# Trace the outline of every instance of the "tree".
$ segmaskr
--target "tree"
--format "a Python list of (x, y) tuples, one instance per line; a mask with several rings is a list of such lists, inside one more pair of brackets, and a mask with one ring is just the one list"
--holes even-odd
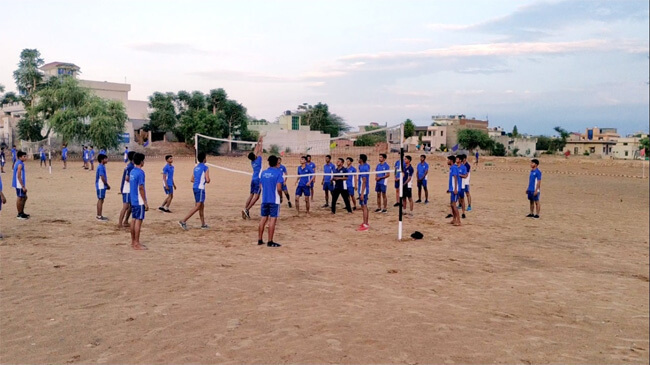
[(349, 130), (350, 127), (346, 124), (342, 118), (335, 114), (330, 113), (328, 105), (320, 102), (313, 106), (306, 104), (298, 106), (299, 112), (302, 116), (302, 124), (309, 125), (311, 130), (317, 130), (330, 135), (333, 137), (338, 137), (343, 132)]
[[(222, 137), (227, 131), (225, 122), (220, 114), (215, 115), (210, 113), (206, 108), (199, 110), (189, 110), (182, 115), (179, 122), (178, 131), (187, 143), (193, 143), (196, 132), (197, 133), (209, 136), (213, 136)], [(207, 152), (218, 152), (218, 147), (222, 143), (206, 139), (199, 139), (199, 150)]]
[(491, 155), (496, 156), (504, 156), (506, 155), (506, 151), (505, 147), (502, 143), (496, 142), (497, 143), (493, 143), (491, 147)]
[(518, 130), (516, 125), (514, 125), (512, 132), (512, 137), (515, 138), (519, 137), (519, 135)]
[(156, 92), (149, 97), (149, 107), (154, 110), (149, 115), (150, 122), (148, 124), (149, 129), (155, 132), (169, 132), (174, 130), (178, 121), (178, 120), (174, 104), (175, 95), (172, 93), (166, 93)]
[(648, 156), (648, 152), (650, 148), (650, 141), (648, 137), (643, 137), (645, 138), (640, 139), (639, 144), (640, 142), (640, 150), (644, 149), (645, 151), (645, 156)]
[(458, 143), (464, 148), (470, 150), (480, 148), (484, 150), (488, 150), (492, 147), (494, 142), (489, 136), (486, 132), (478, 130), (472, 129), (463, 129), (458, 132), (457, 139), (458, 137)]
[(537, 150), (545, 151), (550, 149), (549, 148), (551, 143), (551, 138), (550, 138), (546, 136), (537, 136), (536, 149)]
[(39, 69), (44, 63), (39, 51), (36, 49), (23, 49), (20, 55), (20, 60), (18, 64), (18, 69), (14, 71), (13, 75), (19, 92), (22, 96), (23, 102), (26, 105), (34, 106), (34, 94), (36, 93), (38, 85), (42, 82), (43, 74)]
[(566, 141), (569, 137), (570, 135), (571, 134), (559, 126), (557, 126), (553, 129), (559, 134), (560, 138), (558, 139), (554, 139), (550, 146), (549, 151), (562, 151), (566, 145)]
[(14, 103), (20, 100), (18, 96), (14, 93), (16, 92), (8, 92), (6, 93), (0, 97), (0, 105), (5, 104), (9, 104)]
[[(387, 141), (386, 131), (382, 131), (380, 132), (372, 133), (363, 135), (358, 137), (354, 143), (355, 146), (374, 146), (378, 143)], [(364, 131), (370, 131), (380, 129), (380, 127), (366, 126)]]
[(423, 144), (423, 134), (424, 136), (423, 132), (419, 132), (418, 135), (418, 145), (422, 146)]
[(406, 119), (404, 123), (404, 138), (407, 139), (415, 134), (415, 126), (413, 122), (409, 119)]

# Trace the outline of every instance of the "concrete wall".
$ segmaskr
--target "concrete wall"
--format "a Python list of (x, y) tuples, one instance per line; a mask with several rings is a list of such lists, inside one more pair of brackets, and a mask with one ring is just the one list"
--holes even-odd
[(277, 145), (281, 151), (285, 151), (287, 147), (291, 149), (291, 153), (307, 153), (313, 155), (324, 155), (330, 153), (330, 135), (322, 133), (318, 131), (308, 131), (302, 130), (298, 131), (278, 130), (268, 131), (264, 139), (264, 148), (269, 152), (272, 145)]
[(619, 159), (632, 159), (639, 158), (640, 142), (640, 138), (632, 137), (627, 138), (621, 138), (618, 140), (616, 145), (612, 147), (612, 157)]
[(86, 80), (79, 80), (80, 86), (90, 89), (96, 95), (102, 98), (113, 100), (121, 101), (127, 109), (128, 106), (128, 93), (131, 88), (130, 84), (117, 83)]
[(501, 135), (490, 137), (495, 141), (501, 143), (506, 147), (506, 151), (510, 154), (516, 149), (518, 149), (517, 155), (527, 157), (534, 157), (536, 152), (536, 146), (537, 138), (513, 138), (506, 135)]
[(590, 155), (604, 156), (603, 157), (612, 155), (612, 151), (615, 143), (611, 142), (607, 143), (602, 142), (598, 143), (597, 141), (591, 142), (581, 142), (567, 141), (566, 145), (563, 151), (564, 152), (568, 150), (572, 155), (583, 155), (585, 151), (588, 151)]

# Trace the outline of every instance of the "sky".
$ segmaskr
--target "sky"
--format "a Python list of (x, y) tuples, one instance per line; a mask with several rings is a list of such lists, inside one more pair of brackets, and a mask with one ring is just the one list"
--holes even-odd
[(37, 48), (46, 62), (71, 62), (81, 67), (81, 79), (131, 83), (130, 99), (145, 100), (156, 91), (225, 89), (230, 98), (242, 103), (252, 117), (274, 121), (284, 110), (295, 110), (298, 104), (322, 102), (353, 127), (371, 122), (397, 124), (409, 118), (419, 125), (430, 125), (432, 115), (463, 114), (509, 130), (516, 124), (520, 133), (552, 135), (554, 125), (578, 132), (593, 126), (618, 128), (621, 135), (648, 130), (650, 65), (649, 9), (648, 0), (590, 0), (544, 1), (516, 0), (394, 1), (333, 0), (271, 1), (16, 1), (0, 0), (3, 34), (0, 51), (0, 82), (10, 91), (16, 87), (12, 76), (23, 48)]

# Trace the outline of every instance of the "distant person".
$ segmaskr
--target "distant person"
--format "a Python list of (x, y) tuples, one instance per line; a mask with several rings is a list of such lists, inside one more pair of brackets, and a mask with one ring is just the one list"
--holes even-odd
[(118, 227), (130, 227), (129, 218), (132, 212), (131, 208), (130, 191), (131, 193), (129, 180), (131, 171), (135, 168), (133, 161), (136, 152), (131, 151), (127, 154), (127, 158), (129, 162), (125, 168), (124, 168), (120, 186), (120, 190), (122, 197), (123, 205), (120, 214), (118, 223)]
[(47, 165), (46, 160), (46, 155), (45, 150), (43, 146), (40, 146), (39, 151), (40, 165), (41, 169), (45, 164), (45, 166)]
[(568, 150), (567, 149), (564, 153), (565, 159), (568, 159), (569, 155), (570, 157), (571, 152)]
[(97, 156), (98, 163), (98, 167), (96, 173), (96, 179), (95, 183), (96, 187), (98, 201), (97, 204), (97, 213), (96, 220), (103, 222), (107, 222), (108, 218), (103, 215), (103, 205), (107, 190), (111, 190), (107, 180), (106, 168), (105, 166), (108, 161), (108, 156), (101, 154)]
[(88, 170), (88, 165), (89, 155), (87, 146), (82, 146), (82, 150), (83, 168), (86, 170)]
[(278, 168), (282, 171), (283, 175), (283, 180), (282, 191), (286, 197), (287, 199), (287, 203), (289, 208), (292, 208), (292, 204), (290, 200), (290, 197), (288, 192), (288, 188), (286, 184), (286, 177), (288, 174), (286, 167), (282, 164), (282, 158), (278, 156)]
[(187, 221), (197, 212), (199, 212), (199, 216), (201, 223), (201, 229), (208, 229), (209, 227), (205, 222), (204, 212), (206, 195), (205, 190), (205, 185), (210, 183), (209, 170), (208, 166), (206, 165), (207, 159), (205, 152), (200, 152), (197, 157), (198, 163), (193, 170), (193, 173), (191, 179), (195, 201), (195, 205), (188, 213), (182, 221), (179, 221), (179, 224), (183, 230), (187, 230)]
[(387, 154), (381, 153), (378, 158), (379, 162), (376, 167), (376, 171), (387, 171), (384, 173), (378, 173), (375, 178), (375, 191), (377, 194), (377, 208), (374, 213), (387, 213), (387, 183), (390, 176), (390, 165), (386, 162)]
[(401, 157), (399, 153), (394, 165), (395, 171), (395, 180), (394, 185), (396, 193), (396, 203), (392, 206), (397, 207), (401, 204), (400, 190), (401, 176), (401, 171), (403, 166), (400, 166), (400, 161)]
[(478, 164), (479, 162), (479, 154), (478, 149), (475, 153), (475, 164)]
[(466, 178), (462, 178), (462, 184), (461, 186), (464, 192), (465, 197), (467, 204), (467, 212), (472, 211), (472, 205), (471, 207), (472, 202), (471, 198), (470, 189), (471, 166), (468, 162), (467, 159), (467, 155), (463, 155), (463, 160), (462, 162), (466, 168), (467, 173)]
[(12, 145), (11, 153), (12, 159), (12, 169), (14, 168), (17, 160), (17, 153), (16, 146), (14, 145)]
[[(313, 176), (301, 176), (296, 180), (295, 203), (297, 212), (300, 212), (299, 205), (300, 200), (299, 200), (301, 196), (305, 195), (306, 211), (308, 214), (310, 211), (310, 201), (311, 191), (310, 187), (315, 177)], [(301, 165), (297, 169), (297, 175), (305, 175), (312, 174), (313, 170), (307, 165), (307, 157), (302, 155), (300, 159)]]
[[(325, 203), (321, 208), (329, 208), (329, 194), (333, 189), (331, 176), (327, 175), (324, 175), (321, 182), (322, 188), (325, 194)], [(331, 161), (331, 156), (326, 154), (324, 168), (323, 173), (329, 174), (333, 172), (336, 167)]]
[(107, 152), (105, 148), (101, 148), (99, 152), (99, 154), (102, 154), (107, 155)]
[(352, 165), (354, 161), (352, 157), (347, 157), (346, 160), (347, 180), (346, 185), (347, 183), (348, 194), (350, 198), (352, 206), (352, 210), (355, 211), (357, 210), (355, 195), (356, 190), (357, 190), (355, 182), (357, 180), (353, 174), (357, 172), (356, 168)]
[(530, 212), (527, 216), (535, 219), (539, 219), (540, 209), (541, 209), (540, 202), (540, 192), (542, 176), (542, 172), (538, 168), (539, 160), (535, 159), (532, 159), (530, 164), (531, 170), (529, 177), (529, 183), (526, 192), (530, 205)]
[(258, 245), (264, 245), (263, 237), (267, 221), (269, 225), (268, 232), (268, 238), (267, 247), (279, 247), (282, 245), (274, 241), (274, 235), (282, 201), (282, 187), (284, 180), (282, 171), (277, 167), (278, 163), (278, 158), (272, 155), (268, 157), (269, 168), (263, 171), (260, 176), (260, 183), (262, 187), (261, 217), (258, 232)]
[(171, 203), (173, 199), (173, 194), (176, 187), (174, 180), (174, 176), (173, 155), (166, 155), (165, 158), (166, 163), (162, 170), (163, 178), (163, 186), (166, 197), (162, 204), (158, 209), (161, 211), (168, 213), (172, 213), (169, 209)]
[(449, 175), (449, 180), (448, 191), (447, 191), (450, 195), (450, 203), (451, 213), (445, 218), (452, 218), (451, 224), (455, 226), (460, 226), (461, 224), (460, 215), (457, 207), (458, 199), (459, 183), (458, 168), (456, 164), (456, 156), (448, 156), (447, 164), (450, 168)]
[(67, 144), (63, 144), (62, 151), (62, 156), (63, 165), (64, 165), (63, 169), (66, 169), (67, 167), (68, 151)]
[(125, 146), (125, 149), (123, 155), (124, 163), (128, 163), (130, 161), (129, 158), (129, 150), (128, 146)]
[(6, 163), (5, 148), (4, 146), (0, 148), (0, 173), (5, 173), (4, 168), (4, 167)]
[(131, 245), (134, 250), (147, 250), (147, 247), (140, 243), (140, 237), (141, 227), (145, 216), (145, 212), (149, 210), (147, 199), (145, 185), (145, 174), (142, 168), (144, 165), (145, 155), (140, 153), (135, 153), (133, 156), (133, 161), (134, 167), (131, 171), (129, 177), (130, 192), (129, 196), (131, 208), (132, 221), (130, 226), (131, 230)]
[(463, 180), (468, 176), (466, 167), (462, 161), (467, 157), (463, 154), (459, 154), (456, 159), (456, 165), (458, 168), (458, 174), (460, 181), (458, 192), (458, 198), (459, 200), (458, 209), (461, 209), (461, 218), (464, 219), (466, 218), (465, 209), (465, 193), (463, 185)]
[[(2, 209), (2, 205), (6, 204), (6, 198), (3, 192), (3, 190), (2, 179), (0, 175), (0, 212)], [(0, 232), (0, 239), (4, 238), (3, 237), (3, 236)]]
[(90, 161), (91, 171), (95, 170), (94, 169), (94, 165), (95, 155), (96, 154), (94, 149), (93, 146), (90, 146), (89, 148), (88, 155), (89, 163)]
[(424, 189), (425, 195), (425, 204), (429, 204), (428, 193), (428, 178), (429, 166), (426, 160), (426, 155), (420, 155), (420, 161), (417, 166), (417, 180), (418, 198), (414, 203), (422, 203), (421, 196), (422, 189)]
[(253, 152), (248, 153), (248, 158), (251, 162), (251, 166), (253, 170), (250, 186), (250, 193), (246, 203), (245, 207), (242, 211), (242, 219), (250, 219), (250, 210), (258, 200), (261, 192), (260, 177), (262, 167), (263, 137), (260, 136)]
[(367, 163), (367, 155), (361, 154), (358, 161), (359, 165), (358, 171), (361, 175), (358, 175), (358, 184), (359, 204), (361, 207), (363, 214), (363, 221), (361, 225), (357, 228), (357, 231), (369, 231), (369, 211), (367, 206), (368, 202), (369, 190), (369, 177), (370, 167)]
[[(312, 156), (310, 155), (306, 155), (307, 161), (307, 166), (311, 169), (312, 173), (316, 173), (317, 172), (316, 165), (312, 160)], [(314, 195), (315, 175), (310, 185), (310, 198), (313, 203), (315, 193)]]
[(403, 195), (402, 202), (404, 211), (407, 207), (407, 200), (409, 204), (409, 216), (413, 216), (413, 209), (414, 205), (412, 197), (412, 185), (414, 173), (414, 169), (411, 164), (412, 158), (411, 156), (405, 156), (404, 161), (405, 164), (404, 169), (403, 191)]
[(16, 203), (18, 213), (17, 218), (23, 220), (31, 218), (29, 214), (25, 214), (24, 209), (27, 199), (26, 174), (24, 162), (26, 161), (27, 157), (26, 153), (22, 151), (17, 151), (17, 161), (14, 165), (13, 172), (12, 187), (16, 189), (17, 198)]
[[(335, 174), (332, 178), (333, 185), (331, 210), (332, 214), (336, 214), (336, 204), (339, 196), (342, 196), (346, 209), (348, 213), (352, 213), (350, 202), (350, 198), (347, 185), (348, 179), (347, 172), (348, 172), (344, 165), (344, 158), (338, 158), (334, 172)], [(354, 195), (352, 197), (354, 200)]]

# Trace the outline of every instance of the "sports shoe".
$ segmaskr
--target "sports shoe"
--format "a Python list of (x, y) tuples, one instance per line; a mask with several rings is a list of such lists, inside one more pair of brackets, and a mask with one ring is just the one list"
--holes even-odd
[(357, 231), (367, 231), (369, 230), (369, 226), (368, 226), (364, 224), (360, 225), (357, 229)]
[(167, 208), (165, 208), (164, 212), (169, 213), (173, 213)]
[(245, 209), (243, 209), (242, 212), (242, 218), (245, 219), (250, 219), (250, 217), (249, 210)]
[(393, 207), (397, 207), (401, 204), (398, 202), (394, 204)]
[(356, 211), (357, 209), (356, 205), (354, 208), (353, 206), (353, 211)]
[(103, 216), (96, 216), (96, 219), (97, 221), (106, 222), (108, 221), (108, 218)]
[(258, 240), (258, 243), (256, 244), (260, 245), (264, 245), (265, 243), (264, 244), (263, 240)]
[(187, 231), (188, 230), (186, 222), (178, 221), (178, 223), (182, 229)]
[(466, 217), (467, 216), (463, 213), (461, 216), (461, 218), (465, 219)]
[(470, 212), (468, 211), (472, 211), (471, 205), (469, 205), (466, 210), (466, 211)]
[(419, 199), (414, 202), (416, 203), (421, 203), (422, 202), (421, 199)]
[(282, 245), (278, 243), (271, 241), (270, 240), (267, 244), (268, 247), (281, 247)]
[(377, 210), (376, 208), (374, 212), (377, 213), (381, 212), (383, 210), (381, 208), (377, 208)]
[(534, 215), (533, 217), (534, 219), (538, 219), (541, 217), (538, 215)]
[(462, 209), (462, 205), (459, 204), (457, 207), (458, 209)]
[(157, 209), (159, 210), (163, 212), (164, 212), (167, 210), (162, 206)]
[(534, 216), (534, 214), (530, 213), (532, 214), (529, 214), (525, 217), (533, 218)]
[(383, 209), (382, 211), (381, 209), (381, 213), (387, 213), (387, 209)]
[(26, 220), (30, 218), (28, 217), (23, 214), (19, 213), (17, 216), (17, 219), (22, 220)]
[(292, 205), (290, 201), (287, 201), (288, 207), (291, 208), (292, 208)]
[(202, 225), (201, 224), (201, 229), (207, 230), (208, 228), (209, 230), (209, 226), (206, 224)]
[(424, 204), (428, 204), (430, 202), (427, 200), (425, 200)]
[(453, 214), (449, 214), (444, 218), (449, 219), (447, 218), (452, 218), (453, 216)]
[(327, 204), (324, 204), (320, 207), (323, 208), (328, 208), (329, 206), (329, 204), (325, 203)]

